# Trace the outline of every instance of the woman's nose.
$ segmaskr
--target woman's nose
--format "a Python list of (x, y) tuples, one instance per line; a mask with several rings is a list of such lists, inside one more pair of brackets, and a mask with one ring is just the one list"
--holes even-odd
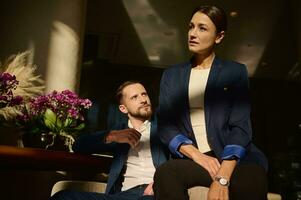
[(196, 35), (196, 29), (194, 28), (190, 30), (189, 33), (189, 37), (195, 37)]

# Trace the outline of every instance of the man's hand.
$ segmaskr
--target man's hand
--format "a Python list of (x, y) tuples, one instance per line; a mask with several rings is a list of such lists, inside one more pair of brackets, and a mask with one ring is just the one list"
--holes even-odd
[(153, 188), (153, 182), (149, 184), (145, 189), (143, 195), (154, 195)]
[(229, 200), (229, 191), (227, 186), (223, 186), (218, 183), (217, 181), (213, 181), (210, 187), (208, 192), (208, 196), (207, 199), (210, 200)]
[(119, 143), (126, 143), (130, 145), (133, 148), (137, 145), (141, 137), (141, 135), (137, 130), (131, 128), (127, 129), (110, 131), (106, 137), (106, 143), (116, 142)]

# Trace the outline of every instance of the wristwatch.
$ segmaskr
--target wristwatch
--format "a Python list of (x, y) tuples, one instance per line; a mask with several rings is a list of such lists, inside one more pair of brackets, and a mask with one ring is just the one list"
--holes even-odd
[(225, 178), (221, 176), (215, 176), (214, 180), (219, 182), (219, 184), (221, 184), (223, 186), (229, 186), (230, 184), (229, 180), (228, 180)]

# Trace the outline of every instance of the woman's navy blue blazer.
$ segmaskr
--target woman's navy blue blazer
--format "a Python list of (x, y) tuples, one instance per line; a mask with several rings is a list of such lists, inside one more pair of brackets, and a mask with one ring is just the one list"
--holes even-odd
[[(77, 140), (73, 146), (73, 151), (88, 154), (109, 152), (113, 153), (113, 160), (110, 169), (106, 190), (105, 194), (114, 194), (121, 191), (122, 183), (124, 178), (123, 175), (125, 171), (125, 164), (127, 160), (130, 147), (129, 144), (114, 143), (106, 144), (104, 140), (109, 131), (101, 131), (90, 134), (83, 135)], [(150, 141), (151, 153), (154, 166), (157, 168), (164, 162), (168, 159), (169, 155), (167, 148), (162, 144), (157, 134), (157, 122), (156, 117), (153, 117), (151, 121)], [(111, 130), (119, 130), (128, 128), (128, 120), (116, 124)]]
[[(264, 155), (252, 142), (252, 130), (250, 120), (250, 111), (249, 90), (247, 69), (245, 65), (232, 61), (221, 60), (215, 57), (209, 75), (205, 91), (204, 98), (205, 121), (207, 134), (208, 143), (216, 155), (219, 160), (232, 159), (236, 159), (241, 163), (256, 163), (267, 169), (267, 161)], [(165, 70), (162, 76), (160, 87), (158, 119), (158, 133), (161, 140), (169, 149), (175, 157), (184, 157), (178, 150), (181, 144), (192, 144), (197, 146), (190, 119), (189, 102), (188, 91), (190, 74), (192, 65), (190, 61), (185, 63), (173, 66)]]

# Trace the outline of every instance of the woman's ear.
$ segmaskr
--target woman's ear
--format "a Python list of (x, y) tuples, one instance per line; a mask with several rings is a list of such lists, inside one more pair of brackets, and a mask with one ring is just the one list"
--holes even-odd
[(215, 41), (216, 44), (220, 44), (223, 39), (225, 35), (225, 31), (220, 31), (222, 32), (218, 33), (216, 38)]
[(127, 114), (128, 112), (128, 111), (125, 105), (121, 104), (120, 106), (119, 104), (119, 109), (122, 113)]

